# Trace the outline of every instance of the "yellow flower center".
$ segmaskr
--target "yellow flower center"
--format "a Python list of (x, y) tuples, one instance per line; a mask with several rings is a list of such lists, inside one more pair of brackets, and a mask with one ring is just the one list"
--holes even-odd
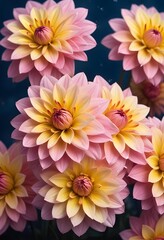
[(52, 120), (54, 127), (60, 130), (64, 130), (69, 128), (71, 125), (73, 121), (73, 119), (72, 114), (68, 111), (64, 109), (60, 108), (62, 109), (54, 109), (54, 112), (52, 116)]
[(146, 82), (144, 85), (143, 91), (147, 98), (149, 99), (153, 99), (157, 97), (158, 95), (159, 97), (160, 91), (160, 86), (158, 85), (159, 86), (154, 86), (153, 84)]
[(126, 114), (122, 109), (120, 110), (112, 110), (105, 115), (117, 126), (120, 130), (125, 127), (128, 121), (128, 119)]
[(74, 193), (75, 193), (80, 196), (88, 196), (91, 192), (93, 188), (93, 185), (91, 180), (88, 176), (84, 175), (83, 175), (76, 177), (73, 181), (73, 189)]
[(0, 171), (0, 195), (4, 195), (11, 191), (14, 185), (14, 182), (12, 177), (9, 173)]
[(41, 45), (45, 45), (49, 43), (49, 41), (50, 43), (53, 37), (53, 31), (51, 30), (52, 29), (46, 26), (41, 26), (37, 28), (36, 27), (34, 34), (34, 41), (39, 44)]
[(152, 29), (149, 30), (145, 32), (143, 37), (144, 41), (148, 48), (152, 48), (157, 47), (161, 44), (162, 40), (162, 38), (161, 34), (158, 30)]
[(159, 167), (162, 172), (164, 172), (164, 156), (162, 156), (159, 160)]

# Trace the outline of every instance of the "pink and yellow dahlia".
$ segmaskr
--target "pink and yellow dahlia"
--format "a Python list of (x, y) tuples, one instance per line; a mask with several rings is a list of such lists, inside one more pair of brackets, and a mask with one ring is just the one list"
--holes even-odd
[(26, 155), (22, 151), (21, 144), (17, 143), (12, 144), (8, 150), (5, 145), (0, 141), (0, 235), (6, 231), (8, 227), (10, 227), (17, 231), (23, 231), (26, 225), (27, 221), (33, 221), (37, 220), (37, 213), (35, 207), (31, 204), (35, 194), (31, 187), (36, 181), (36, 180), (27, 165), (26, 159)]
[(158, 213), (153, 210), (154, 211), (143, 211), (140, 216), (141, 217), (136, 217), (130, 216), (129, 220), (130, 224), (130, 229), (125, 230), (120, 233), (121, 238), (124, 240), (163, 240), (164, 238), (164, 215), (160, 216)]
[(105, 141), (109, 138), (106, 134), (106, 127), (108, 124), (108, 120), (103, 113), (108, 105), (108, 100), (97, 97), (97, 85), (92, 82), (88, 82), (84, 73), (80, 73), (71, 78), (69, 75), (65, 75), (59, 79), (51, 77), (43, 77), (40, 83), (40, 86), (30, 86), (28, 90), (28, 97), (20, 100), (16, 104), (20, 114), (13, 119), (11, 123), (15, 128), (12, 137), (19, 140), (22, 140), (23, 146), (27, 148), (28, 151), (27, 156), (28, 161), (38, 160), (43, 168), (48, 168), (54, 161), (58, 169), (62, 171), (66, 168), (71, 160), (78, 162), (81, 161), (85, 153), (94, 158), (102, 158), (103, 152), (99, 144)]
[(109, 163), (116, 162), (118, 158), (123, 157), (124, 159), (128, 159), (135, 163), (139, 163), (144, 164), (145, 162), (144, 149), (145, 151), (145, 143), (144, 139), (150, 135), (150, 129), (146, 126), (145, 122), (146, 116), (149, 111), (148, 107), (138, 103), (137, 97), (132, 95), (130, 89), (128, 88), (123, 91), (120, 86), (116, 83), (111, 85), (107, 83), (104, 79), (100, 77), (96, 77), (94, 81), (99, 85), (100, 90), (100, 94), (103, 99), (109, 100), (109, 103), (107, 107), (104, 112), (104, 115), (108, 118), (110, 122), (109, 126), (114, 124), (115, 130), (111, 133), (112, 137), (108, 141), (104, 143), (105, 156)]
[(87, 61), (87, 56), (84, 51), (92, 49), (97, 44), (91, 35), (94, 31), (96, 27), (94, 23), (86, 19), (87, 13), (87, 9), (81, 8), (75, 8), (73, 0), (63, 0), (57, 3), (52, 0), (46, 0), (43, 4), (33, 1), (28, 1), (25, 8), (14, 8), (14, 19), (4, 22), (4, 27), (1, 32), (4, 36), (0, 43), (6, 49), (3, 54), (2, 59), (6, 61), (12, 61), (8, 70), (8, 77), (13, 78), (13, 81), (18, 82), (23, 80), (28, 76), (32, 85), (38, 83), (43, 75), (51, 75), (58, 78), (65, 74), (73, 75), (75, 66), (74, 65), (74, 60)]
[(150, 107), (149, 117), (150, 115), (151, 117), (155, 115), (162, 116), (164, 113), (164, 83), (162, 82), (157, 85), (156, 86), (151, 83), (147, 81), (143, 81), (142, 83), (137, 84), (133, 81), (131, 81), (130, 84), (130, 88), (132, 92), (132, 94), (138, 97), (138, 102), (147, 106)]
[(123, 66), (124, 70), (131, 70), (133, 79), (136, 83), (140, 83), (146, 79), (154, 85), (158, 85), (163, 80), (164, 68), (164, 18), (163, 14), (158, 12), (154, 7), (147, 8), (143, 5), (138, 5), (132, 4), (131, 9), (129, 10), (123, 9), (121, 11), (123, 19), (120, 18), (112, 19), (109, 22), (110, 27), (116, 32), (108, 35), (102, 39), (102, 44), (111, 50), (108, 57), (112, 60), (123, 60)]
[(151, 127), (152, 137), (152, 151), (148, 153), (144, 154), (146, 155), (146, 163), (145, 165), (141, 165), (139, 164), (133, 167), (129, 175), (130, 177), (136, 181), (135, 185), (134, 186), (133, 194), (134, 198), (142, 201), (142, 208), (145, 209), (155, 208), (160, 214), (164, 214), (164, 130), (164, 117), (161, 121), (161, 128), (159, 127), (154, 127), (156, 126)]
[(72, 162), (66, 170), (61, 173), (51, 166), (49, 169), (45, 169), (41, 174), (41, 179), (35, 184), (33, 189), (38, 193), (33, 202), (35, 206), (41, 208), (41, 217), (46, 220), (56, 219), (57, 225), (59, 229), (62, 233), (66, 233), (72, 229), (79, 237), (86, 232), (89, 227), (101, 232), (105, 231), (106, 227), (112, 227), (115, 222), (115, 215), (124, 212), (124, 200), (128, 194), (128, 192), (125, 181), (121, 178), (123, 178), (122, 172), (118, 173), (112, 165), (110, 168), (106, 161), (98, 160), (96, 161), (88, 157), (84, 156), (83, 160), (79, 163)]

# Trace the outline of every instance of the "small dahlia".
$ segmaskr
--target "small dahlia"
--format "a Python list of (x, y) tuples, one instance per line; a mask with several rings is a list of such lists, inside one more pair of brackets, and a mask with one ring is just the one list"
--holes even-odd
[(69, 75), (65, 75), (59, 79), (51, 77), (43, 77), (40, 83), (40, 86), (30, 86), (28, 90), (28, 97), (20, 100), (16, 104), (20, 114), (13, 119), (11, 123), (15, 128), (12, 137), (19, 140), (22, 140), (23, 146), (27, 148), (27, 161), (39, 160), (42, 168), (46, 168), (55, 162), (57, 167), (62, 171), (66, 168), (70, 160), (81, 162), (85, 152), (94, 158), (102, 158), (103, 152), (99, 144), (110, 138), (106, 136), (106, 125), (108, 124), (108, 120), (103, 113), (108, 104), (108, 100), (97, 97), (97, 85), (92, 82), (88, 82), (84, 73), (80, 73), (71, 78)]
[(102, 44), (111, 50), (108, 57), (112, 60), (123, 60), (123, 66), (124, 70), (131, 70), (133, 79), (136, 83), (140, 83), (146, 79), (154, 85), (158, 85), (163, 80), (164, 68), (164, 17), (163, 13), (159, 13), (154, 7), (147, 8), (143, 5), (138, 5), (132, 4), (131, 8), (130, 10), (122, 9), (121, 13), (123, 18), (118, 18), (110, 20), (109, 23), (110, 27), (116, 32), (108, 35), (102, 39)]
[(10, 227), (17, 231), (23, 231), (26, 225), (27, 221), (33, 221), (37, 220), (37, 214), (36, 210), (32, 204), (33, 199), (35, 194), (31, 187), (36, 181), (33, 175), (27, 165), (26, 159), (26, 155), (22, 151), (21, 144), (17, 143), (12, 144), (8, 150), (5, 145), (0, 141), (0, 235), (6, 231)]
[(104, 79), (100, 77), (96, 77), (94, 81), (99, 85), (100, 89), (100, 93), (103, 99), (109, 100), (109, 103), (107, 107), (104, 112), (104, 115), (108, 118), (110, 122), (107, 128), (113, 124), (116, 130), (111, 133), (112, 137), (109, 141), (104, 143), (105, 156), (109, 163), (111, 163), (111, 159), (115, 163), (121, 155), (124, 159), (128, 159), (135, 163), (139, 163), (144, 164), (145, 162), (144, 152), (145, 148), (145, 140), (144, 142), (145, 137), (150, 135), (150, 129), (146, 126), (145, 122), (146, 116), (149, 112), (149, 108), (145, 105), (139, 104), (136, 96), (132, 96), (130, 89), (128, 88), (123, 91), (120, 86), (116, 83), (111, 85), (107, 83)]
[(105, 231), (106, 227), (112, 227), (115, 222), (115, 215), (124, 212), (124, 200), (128, 194), (127, 188), (121, 172), (117, 173), (115, 170), (114, 166), (109, 167), (106, 162), (101, 160), (95, 161), (95, 160), (85, 156), (81, 162), (79, 163), (72, 162), (66, 170), (61, 173), (51, 166), (49, 169), (44, 170), (41, 174), (41, 178), (33, 188), (38, 193), (33, 202), (35, 206), (41, 208), (41, 217), (46, 220), (56, 219), (57, 225), (59, 229), (62, 233), (66, 233), (72, 229), (79, 237), (86, 232), (89, 227), (101, 232)]
[[(135, 185), (134, 186), (133, 194), (134, 198), (142, 201), (142, 208), (145, 209), (155, 208), (160, 214), (164, 214), (164, 131), (161, 131), (161, 129), (157, 127), (153, 127), (151, 128), (152, 136), (152, 151), (148, 153), (144, 154), (146, 155), (146, 163), (145, 165), (141, 165), (139, 164), (133, 167), (129, 175), (130, 177), (136, 181)], [(164, 117), (163, 119), (163, 127), (164, 125)]]
[(136, 217), (130, 216), (129, 220), (130, 224), (130, 229), (125, 230), (120, 233), (121, 238), (124, 240), (163, 240), (164, 238), (164, 215), (160, 216), (158, 213), (153, 210), (151, 212), (149, 211), (143, 211), (140, 216), (141, 217)]
[(92, 49), (97, 44), (91, 35), (94, 31), (96, 27), (94, 23), (86, 19), (87, 13), (87, 9), (81, 8), (75, 8), (73, 0), (63, 0), (57, 3), (52, 0), (46, 0), (43, 4), (33, 1), (27, 1), (25, 8), (15, 8), (13, 13), (14, 15), (14, 19), (4, 22), (4, 27), (1, 32), (4, 36), (0, 43), (6, 49), (1, 58), (6, 61), (12, 61), (8, 70), (8, 77), (13, 78), (13, 81), (18, 82), (23, 80), (28, 77), (32, 85), (39, 82), (42, 76), (47, 75), (51, 75), (58, 78), (65, 74), (73, 75), (75, 66), (74, 65), (74, 60), (87, 61), (87, 56), (84, 51)]
[(151, 108), (150, 109), (149, 116), (153, 116), (155, 115), (162, 116), (164, 113), (164, 83), (162, 82), (157, 85), (156, 86), (151, 83), (147, 81), (143, 81), (142, 83), (137, 84), (133, 81), (131, 81), (130, 84), (130, 88), (132, 92), (132, 94), (138, 97), (138, 102), (147, 106)]

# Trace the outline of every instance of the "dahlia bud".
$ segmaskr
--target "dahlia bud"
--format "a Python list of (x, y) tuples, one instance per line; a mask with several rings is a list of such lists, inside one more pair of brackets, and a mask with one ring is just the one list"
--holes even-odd
[(46, 26), (41, 26), (37, 28), (36, 27), (34, 34), (34, 41), (39, 44), (41, 45), (45, 45), (49, 43), (49, 41), (50, 43), (53, 37), (53, 33), (51, 29), (52, 28), (50, 28)]
[(164, 172), (164, 156), (160, 158), (159, 161), (159, 167), (162, 172)]
[(143, 88), (144, 93), (148, 99), (153, 99), (157, 97), (158, 95), (159, 97), (160, 91), (160, 85), (156, 86), (148, 82), (147, 81), (144, 85), (144, 90)]
[(73, 189), (74, 193), (75, 193), (80, 196), (88, 196), (91, 192), (93, 188), (92, 182), (90, 178), (89, 177), (84, 175), (79, 175), (81, 176), (76, 177), (73, 182)]
[(161, 44), (162, 40), (162, 38), (161, 34), (158, 30), (152, 29), (149, 30), (145, 32), (143, 37), (144, 41), (147, 46), (147, 47), (152, 48), (157, 47)]
[(55, 110), (52, 116), (52, 120), (54, 127), (60, 130), (64, 130), (69, 128), (71, 125), (73, 121), (72, 114), (68, 111), (64, 109), (55, 109)]
[(123, 110), (112, 110), (105, 115), (117, 126), (120, 130), (126, 126), (128, 120), (126, 115)]
[(5, 172), (0, 172), (0, 195), (4, 195), (8, 193), (13, 188), (14, 182), (12, 177), (9, 173)]

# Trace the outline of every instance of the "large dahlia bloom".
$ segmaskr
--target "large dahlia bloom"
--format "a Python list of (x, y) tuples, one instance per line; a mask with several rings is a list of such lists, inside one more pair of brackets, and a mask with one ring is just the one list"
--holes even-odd
[[(146, 163), (145, 165), (141, 165), (139, 164), (133, 167), (129, 175), (130, 177), (136, 181), (135, 186), (134, 184), (133, 194), (134, 198), (139, 200), (142, 201), (142, 209), (146, 209), (155, 208), (160, 214), (164, 214), (164, 118), (163, 118), (159, 127), (155, 126), (151, 126), (152, 138), (152, 151), (148, 153), (144, 154), (146, 155)], [(153, 120), (152, 119), (151, 124), (156, 122), (157, 121)], [(157, 123), (158, 125), (158, 120)]]
[(128, 194), (128, 192), (125, 181), (122, 179), (124, 174), (116, 171), (114, 166), (110, 167), (105, 161), (100, 160), (96, 161), (85, 156), (81, 162), (79, 163), (72, 162), (66, 170), (61, 173), (51, 166), (49, 169), (44, 170), (41, 174), (41, 178), (33, 188), (38, 193), (34, 200), (33, 204), (40, 208), (41, 208), (41, 217), (46, 220), (56, 219), (57, 225), (62, 234), (72, 230), (79, 236), (85, 233), (89, 227), (101, 232), (105, 231), (106, 227), (112, 227), (115, 222), (115, 215), (120, 214), (124, 212), (124, 200)]
[(40, 83), (40, 86), (30, 86), (28, 90), (28, 97), (20, 100), (16, 104), (20, 114), (13, 119), (11, 123), (15, 128), (12, 137), (19, 140), (22, 140), (23, 146), (28, 149), (27, 156), (27, 161), (39, 160), (42, 168), (46, 168), (51, 165), (53, 161), (56, 163), (57, 168), (62, 171), (68, 166), (70, 159), (79, 163), (82, 159), (85, 153), (94, 158), (102, 158), (103, 152), (98, 143), (101, 143), (108, 140), (109, 136), (106, 136), (108, 120), (103, 113), (107, 107), (108, 103), (108, 100), (97, 97), (97, 85), (92, 82), (88, 82), (85, 74), (80, 73), (71, 78), (69, 75), (65, 75), (59, 79), (51, 77), (43, 77)]
[(4, 27), (1, 32), (4, 36), (0, 43), (6, 49), (2, 57), (3, 60), (12, 61), (8, 70), (8, 77), (11, 77), (16, 82), (23, 80), (28, 76), (31, 84), (38, 83), (43, 75), (51, 75), (56, 77), (60, 77), (64, 74), (68, 74), (72, 76), (74, 73), (74, 60), (87, 61), (87, 56), (84, 51), (88, 50), (95, 47), (96, 43), (91, 35), (94, 31), (96, 27), (94, 23), (86, 19), (87, 13), (87, 9), (81, 8), (75, 8), (73, 0), (64, 0), (57, 3), (52, 0), (46, 0), (43, 4), (33, 1), (28, 1), (25, 8), (18, 8), (14, 9), (14, 19), (4, 22)]
[(137, 84), (133, 81), (131, 81), (130, 84), (130, 88), (132, 92), (133, 95), (137, 96), (138, 100), (139, 103), (147, 106), (150, 107), (149, 117), (150, 116), (158, 115), (159, 117), (163, 115), (164, 115), (164, 82), (159, 83), (158, 85), (154, 85), (151, 83), (147, 81), (144, 81), (138, 84)]
[(33, 199), (35, 194), (31, 187), (35, 182), (36, 180), (27, 165), (26, 159), (26, 155), (22, 151), (21, 144), (17, 143), (12, 144), (8, 150), (5, 145), (0, 141), (0, 235), (6, 231), (8, 227), (10, 227), (17, 231), (23, 231), (26, 225), (27, 221), (33, 221), (37, 220), (37, 214), (36, 210), (32, 204)]
[(104, 143), (105, 156), (109, 163), (116, 162), (118, 158), (123, 157), (124, 159), (128, 159), (135, 163), (139, 163), (144, 164), (145, 160), (144, 151), (149, 149), (149, 145), (145, 139), (146, 137), (150, 135), (150, 129), (145, 125), (146, 116), (149, 111), (148, 107), (138, 103), (137, 97), (132, 95), (130, 89), (128, 88), (123, 91), (120, 86), (116, 83), (111, 85), (106, 82), (103, 78), (97, 76), (94, 80), (95, 83), (99, 84), (100, 94), (103, 99), (109, 100), (109, 103), (107, 107), (104, 112), (104, 115), (109, 119), (110, 123), (109, 125), (115, 125), (115, 130), (111, 133), (112, 137), (108, 141)]
[(108, 57), (112, 60), (123, 60), (123, 66), (124, 70), (131, 70), (134, 81), (137, 83), (141, 82), (146, 79), (155, 85), (159, 84), (163, 80), (164, 68), (164, 14), (159, 12), (153, 7), (147, 9), (144, 5), (138, 6), (133, 3), (130, 10), (123, 9), (121, 11), (123, 19), (119, 18), (113, 19), (109, 21), (109, 25), (115, 32), (103, 38), (102, 44), (111, 50)]
[(141, 217), (136, 217), (130, 216), (129, 220), (130, 224), (130, 229), (125, 230), (120, 233), (121, 238), (124, 240), (163, 240), (164, 238), (164, 215), (161, 216), (154, 211), (143, 211), (140, 216)]

